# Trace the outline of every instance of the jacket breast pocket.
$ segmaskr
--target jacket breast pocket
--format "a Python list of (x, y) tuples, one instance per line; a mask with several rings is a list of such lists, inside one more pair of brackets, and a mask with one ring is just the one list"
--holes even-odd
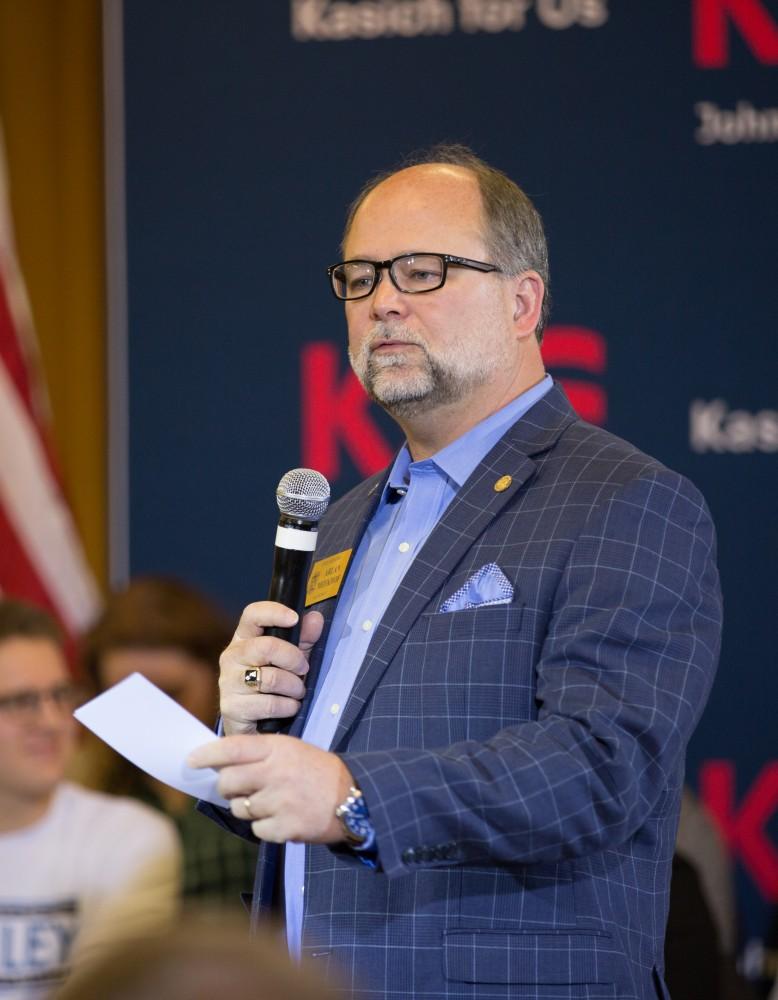
[(420, 622), (425, 660), (431, 672), (437, 672), (438, 680), (442, 675), (451, 692), (458, 691), (457, 699), (469, 721), (467, 739), (486, 739), (503, 726), (536, 718), (534, 665), (536, 656), (531, 635), (525, 627), (523, 602), (503, 605), (498, 604), (451, 612), (424, 614)]
[(448, 642), (473, 639), (494, 640), (514, 640), (519, 637), (525, 604), (521, 600), (506, 604), (488, 604), (478, 607), (446, 612), (427, 612), (421, 617), (426, 621), (428, 642)]

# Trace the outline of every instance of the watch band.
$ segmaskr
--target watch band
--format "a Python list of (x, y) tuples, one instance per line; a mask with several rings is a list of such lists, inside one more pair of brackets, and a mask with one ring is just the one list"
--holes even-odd
[(375, 831), (370, 821), (368, 809), (361, 791), (356, 786), (352, 786), (347, 797), (335, 810), (335, 815), (341, 824), (346, 842), (354, 849), (360, 851), (367, 851), (373, 846), (375, 839)]

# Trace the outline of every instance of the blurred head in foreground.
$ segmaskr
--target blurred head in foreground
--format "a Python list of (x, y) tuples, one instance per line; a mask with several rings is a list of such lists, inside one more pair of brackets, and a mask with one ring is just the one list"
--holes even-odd
[(286, 952), (280, 931), (249, 936), (246, 919), (229, 919), (206, 912), (186, 917), (174, 932), (129, 944), (109, 952), (56, 995), (54, 1000), (82, 1000), (93, 997), (103, 1000), (145, 1000), (161, 996), (168, 1000), (210, 1000), (222, 996), (231, 1000), (319, 1000), (340, 995), (309, 968), (293, 963)]

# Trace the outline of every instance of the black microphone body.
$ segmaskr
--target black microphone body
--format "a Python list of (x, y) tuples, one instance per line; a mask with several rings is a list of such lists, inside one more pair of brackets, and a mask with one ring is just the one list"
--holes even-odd
[(299, 641), (300, 626), (305, 604), (305, 589), (314, 551), (317, 523), (281, 515), (278, 527), (287, 529), (286, 538), (295, 541), (295, 536), (304, 543), (307, 535), (313, 535), (310, 549), (286, 547), (277, 540), (274, 549), (272, 573), (268, 596), (268, 600), (280, 603), (295, 610), (299, 616), (297, 624), (290, 628), (276, 627), (266, 627), (262, 634), (280, 637), (295, 644)]
[[(296, 645), (299, 640), (302, 617), (304, 613), (307, 581), (317, 540), (318, 521), (326, 509), (329, 498), (329, 486), (325, 478), (313, 470), (293, 469), (283, 477), (276, 492), (277, 500), (281, 513), (277, 530), (268, 600), (280, 603), (296, 611), (298, 615), (298, 622), (290, 628), (270, 627), (263, 629), (263, 635), (279, 637)], [(291, 724), (293, 718), (285, 719), (266, 719), (258, 722), (258, 730), (263, 733), (281, 732)]]

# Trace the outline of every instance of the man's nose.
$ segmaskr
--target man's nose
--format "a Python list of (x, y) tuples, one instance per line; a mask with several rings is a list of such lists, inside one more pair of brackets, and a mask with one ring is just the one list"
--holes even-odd
[(407, 316), (408, 308), (407, 295), (399, 291), (392, 282), (387, 268), (380, 271), (380, 277), (371, 297), (371, 317), (378, 320), (384, 320), (391, 316)]

